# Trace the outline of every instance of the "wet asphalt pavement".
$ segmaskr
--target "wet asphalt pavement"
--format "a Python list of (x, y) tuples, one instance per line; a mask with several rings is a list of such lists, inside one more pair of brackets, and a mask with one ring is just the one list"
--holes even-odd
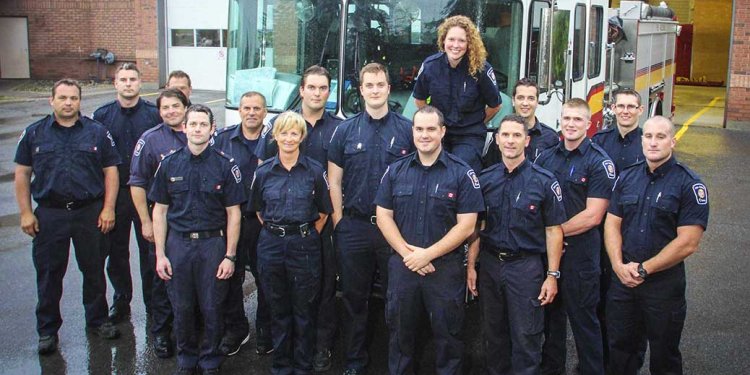
[[(750, 292), (745, 283), (750, 265), (747, 252), (750, 247), (750, 176), (750, 132), (691, 126), (677, 146), (677, 157), (701, 175), (709, 189), (711, 217), (699, 252), (688, 259), (688, 311), (682, 345), (685, 374), (750, 374), (750, 360), (746, 355), (750, 346), (750, 313)], [(36, 352), (37, 340), (34, 311), (36, 300), (35, 272), (31, 260), (31, 240), (18, 228), (18, 214), (12, 182), (13, 162), (17, 137), (23, 128), (51, 111), (46, 99), (7, 102), (0, 100), (0, 286), (0, 374), (169, 374), (174, 370), (175, 359), (158, 359), (151, 350), (147, 319), (140, 293), (136, 293), (131, 304), (133, 310), (129, 322), (117, 324), (123, 336), (110, 342), (86, 334), (81, 301), (81, 278), (72, 249), (61, 304), (64, 322), (59, 334), (59, 353), (41, 358)], [(371, 357), (370, 374), (386, 374), (387, 344), (382, 301), (375, 299), (371, 303), (373, 333), (370, 348)], [(222, 368), (225, 374), (269, 374), (271, 357), (255, 355), (255, 338), (235, 356), (228, 358)], [(479, 374), (480, 355), (477, 304), (467, 307), (466, 326), (466, 373)], [(88, 114), (114, 97), (111, 90), (101, 90), (91, 93), (84, 90), (82, 112)], [(208, 102), (217, 115), (219, 124), (223, 124), (223, 92), (194, 92), (193, 102)], [(249, 272), (245, 287), (245, 305), (249, 316), (255, 312), (255, 287)], [(339, 374), (343, 371), (342, 346), (339, 339), (334, 352), (334, 368), (326, 374)], [(433, 374), (431, 347), (429, 343), (424, 350), (421, 374)], [(575, 374), (575, 348), (569, 337), (568, 374)], [(140, 290), (137, 258), (135, 254), (131, 259), (135, 291)], [(135, 244), (131, 242), (131, 253), (136, 253)]]

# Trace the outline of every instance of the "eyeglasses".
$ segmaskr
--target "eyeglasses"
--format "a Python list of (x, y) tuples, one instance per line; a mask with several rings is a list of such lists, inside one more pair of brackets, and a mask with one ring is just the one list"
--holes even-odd
[(627, 109), (629, 111), (633, 111), (640, 107), (640, 106), (630, 104), (630, 105), (619, 104), (615, 106), (616, 109), (622, 111)]

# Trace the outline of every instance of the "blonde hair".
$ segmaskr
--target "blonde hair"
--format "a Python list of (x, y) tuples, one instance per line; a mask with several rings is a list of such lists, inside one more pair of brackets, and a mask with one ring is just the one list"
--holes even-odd
[(478, 30), (474, 23), (466, 16), (458, 15), (446, 19), (438, 28), (438, 36), (437, 43), (439, 51), (444, 52), (444, 45), (447, 34), (450, 29), (454, 27), (459, 27), (465, 30), (467, 37), (467, 49), (466, 56), (468, 59), (468, 71), (470, 75), (476, 78), (478, 74), (483, 68), (487, 58), (487, 52), (483, 43), (482, 39)]
[(571, 98), (563, 104), (563, 108), (580, 109), (584, 110), (589, 120), (591, 116), (591, 111), (587, 101), (581, 98)]
[(290, 130), (296, 130), (300, 132), (301, 136), (301, 140), (304, 140), (307, 134), (307, 127), (306, 123), (304, 119), (299, 113), (288, 111), (278, 115), (274, 123), (272, 135), (273, 135), (274, 139), (277, 139), (278, 135), (282, 132)]

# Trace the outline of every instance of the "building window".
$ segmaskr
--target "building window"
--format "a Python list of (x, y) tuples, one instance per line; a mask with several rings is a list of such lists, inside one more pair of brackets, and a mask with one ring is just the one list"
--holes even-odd
[(588, 73), (589, 71), (588, 77), (591, 78), (597, 77), (601, 72), (602, 50), (602, 42), (603, 8), (599, 6), (594, 6), (591, 11), (592, 17), (592, 21), (589, 26), (589, 44)]
[(221, 47), (220, 30), (214, 29), (200, 29), (196, 31), (196, 47)]
[(573, 57), (572, 66), (572, 76), (573, 80), (580, 80), (584, 76), (586, 44), (586, 8), (584, 4), (579, 4), (575, 7), (574, 22)]
[(176, 47), (191, 47), (195, 46), (194, 31), (193, 29), (171, 29), (171, 46)]

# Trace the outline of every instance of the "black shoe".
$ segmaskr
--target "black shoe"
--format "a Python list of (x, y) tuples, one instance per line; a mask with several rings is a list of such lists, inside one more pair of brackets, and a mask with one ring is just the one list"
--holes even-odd
[(173, 355), (172, 348), (172, 343), (169, 334), (159, 334), (154, 337), (153, 346), (154, 351), (157, 357), (162, 358), (168, 358)]
[(346, 369), (343, 373), (343, 375), (364, 375), (366, 371), (357, 369), (351, 368), (348, 369)]
[(173, 374), (176, 375), (195, 375), (196, 373), (196, 369), (194, 368), (186, 368), (178, 367)]
[(331, 350), (327, 349), (316, 352), (313, 361), (313, 368), (314, 372), (324, 372), (330, 370), (332, 363), (331, 359), (332, 355)]
[(256, 353), (259, 355), (266, 355), (271, 354), (274, 350), (273, 345), (270, 343), (261, 341), (256, 344)]
[(102, 338), (109, 340), (119, 338), (120, 334), (119, 330), (110, 322), (106, 322), (97, 327), (87, 327), (88, 332), (92, 333)]
[(249, 333), (243, 337), (245, 338), (238, 337), (232, 334), (226, 334), (222, 339), (219, 349), (225, 356), (232, 356), (238, 353), (243, 345), (249, 342), (250, 338), (250, 334)]
[(202, 374), (205, 375), (215, 375), (220, 374), (220, 370), (217, 366), (217, 368), (207, 369), (203, 369)]
[(130, 314), (130, 306), (128, 302), (123, 300), (118, 301), (114, 301), (112, 305), (109, 310), (109, 317), (110, 321), (114, 323), (118, 323), (126, 319)]
[(43, 336), (39, 338), (38, 349), (38, 353), (41, 355), (46, 355), (54, 353), (57, 349), (58, 338), (57, 335), (51, 335), (49, 336)]

